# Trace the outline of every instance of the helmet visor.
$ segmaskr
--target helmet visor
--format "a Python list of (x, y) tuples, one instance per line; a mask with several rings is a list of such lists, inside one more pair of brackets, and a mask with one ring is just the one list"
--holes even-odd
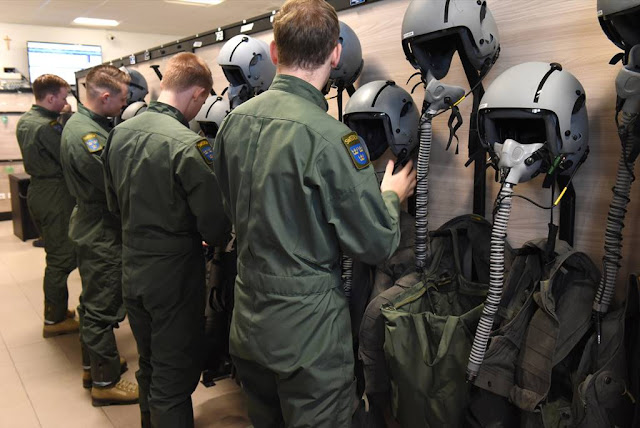
[(461, 50), (461, 35), (465, 30), (461, 27), (457, 27), (426, 34), (403, 42), (403, 46), (407, 57), (412, 64), (420, 69), (422, 73), (431, 72), (434, 78), (439, 80), (443, 78), (447, 75), (451, 65), (453, 55), (457, 50)]
[(390, 145), (395, 154), (394, 145), (394, 139), (390, 119), (385, 113), (353, 113), (345, 116), (345, 124), (362, 138), (367, 146), (371, 160), (375, 160), (382, 156)]
[(200, 127), (205, 137), (210, 138), (215, 138), (217, 134), (219, 128), (217, 124), (214, 122), (199, 122)]
[(640, 6), (607, 16), (606, 19), (601, 19), (601, 24), (608, 37), (617, 45), (622, 48), (626, 46), (628, 48), (640, 44)]
[(529, 110), (515, 109), (484, 109), (479, 112), (479, 130), (482, 143), (491, 146), (496, 143), (502, 143), (508, 139), (512, 139), (522, 144), (543, 143), (547, 143), (551, 145), (550, 149), (555, 152), (555, 145), (558, 140), (559, 131), (556, 116), (552, 112), (543, 110), (534, 113)]
[(250, 86), (250, 83), (246, 78), (242, 70), (239, 66), (226, 65), (221, 67), (224, 74), (227, 79), (232, 86), (239, 86), (245, 84)]

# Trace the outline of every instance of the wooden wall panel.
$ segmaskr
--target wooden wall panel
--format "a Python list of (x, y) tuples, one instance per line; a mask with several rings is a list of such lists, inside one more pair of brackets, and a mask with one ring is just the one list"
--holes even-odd
[[(489, 0), (489, 6), (498, 24), (502, 50), (498, 61), (484, 83), (486, 89), (497, 75), (510, 67), (526, 61), (559, 62), (579, 79), (585, 88), (590, 119), (590, 135), (591, 155), (576, 176), (574, 185), (577, 193), (576, 248), (588, 253), (599, 266), (603, 253), (603, 234), (620, 148), (614, 121), (615, 90), (614, 81), (621, 64), (612, 67), (607, 61), (618, 51), (601, 30), (596, 17), (596, 0), (541, 0), (533, 2), (508, 0)], [(401, 46), (401, 24), (409, 0), (387, 0), (341, 12), (338, 17), (354, 29), (362, 42), (365, 64), (363, 73), (356, 86), (377, 79), (392, 79), (409, 90), (405, 80), (415, 71), (405, 59)], [(469, 99), (460, 107), (466, 124), (457, 132), (460, 137), (460, 154), (456, 156), (453, 150), (443, 150), (448, 136), (445, 114), (434, 120), (434, 140), (429, 181), (430, 189), (429, 219), (430, 227), (435, 228), (455, 215), (471, 212), (472, 199), (472, 170), (464, 167), (467, 155), (468, 120), (471, 104)], [(546, 235), (549, 213), (516, 198), (511, 219), (508, 238), (512, 245), (518, 246), (530, 239)], [(640, 193), (634, 188), (635, 197), (630, 205), (625, 228), (625, 245), (622, 276), (640, 268), (640, 254), (631, 250), (640, 242), (640, 229), (637, 218), (640, 213)], [(214, 87), (219, 93), (227, 82), (216, 62), (221, 43), (197, 51), (211, 66), (214, 78)], [(516, 192), (548, 205), (550, 193), (541, 188), (542, 178), (516, 186)], [(467, 87), (466, 79), (456, 55), (451, 70), (444, 81)], [(151, 88), (151, 100), (158, 96), (159, 83), (148, 63), (133, 66), (146, 76)], [(491, 207), (498, 188), (492, 183), (487, 198), (487, 206)], [(422, 104), (423, 90), (418, 88), (413, 96), (418, 106)], [(270, 31), (255, 36), (269, 42), (273, 39)], [(336, 115), (335, 100), (331, 100), (330, 114)], [(491, 169), (486, 176), (492, 181), (494, 173)], [(166, 59), (158, 61), (162, 68)]]

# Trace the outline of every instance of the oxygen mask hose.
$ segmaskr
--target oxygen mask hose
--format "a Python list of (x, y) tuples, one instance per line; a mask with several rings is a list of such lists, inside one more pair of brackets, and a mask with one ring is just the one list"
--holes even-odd
[(535, 153), (543, 147), (544, 143), (536, 143), (522, 144), (512, 139), (506, 139), (503, 144), (494, 143), (494, 150), (498, 159), (498, 169), (507, 172), (497, 198), (490, 247), (490, 281), (484, 309), (476, 331), (467, 368), (467, 381), (473, 381), (476, 377), (482, 364), (496, 313), (501, 300), (504, 283), (505, 259), (505, 246), (508, 223), (511, 211), (513, 192), (513, 187), (520, 182), (528, 181), (540, 167), (540, 161), (535, 160)]
[(415, 228), (415, 248), (416, 270), (423, 271), (426, 266), (428, 251), (428, 182), (428, 173), (430, 157), (432, 136), (432, 116), (426, 112), (421, 116), (419, 131), (419, 148), (417, 168), (416, 203)]
[[(615, 184), (613, 188), (613, 197), (610, 205), (605, 233), (605, 254), (603, 258), (603, 272), (595, 298), (593, 306), (594, 320), (597, 333), (597, 343), (601, 344), (601, 320), (607, 312), (615, 293), (616, 282), (622, 256), (622, 232), (629, 199), (631, 185), (635, 178), (633, 171), (635, 160), (640, 152), (640, 137), (638, 117), (640, 112), (640, 45), (636, 45), (631, 48), (628, 54), (628, 61), (620, 70), (616, 78), (616, 87), (617, 99), (615, 116), (622, 147)], [(622, 111), (622, 124), (617, 120)]]
[(342, 259), (342, 272), (343, 288), (345, 296), (348, 301), (351, 301), (351, 296), (353, 273), (353, 259), (343, 254)]
[(511, 211), (512, 203), (513, 185), (505, 181), (496, 200), (497, 211), (494, 217), (491, 237), (490, 258), (490, 279), (489, 288), (484, 308), (475, 335), (467, 368), (467, 381), (474, 382), (484, 358), (485, 352), (493, 325), (495, 315), (501, 300), (504, 283), (505, 261), (505, 246), (508, 223)]
[(607, 312), (615, 293), (616, 281), (622, 257), (622, 231), (624, 227), (624, 221), (627, 210), (627, 206), (630, 201), (630, 193), (632, 182), (634, 181), (633, 170), (635, 161), (628, 160), (635, 146), (640, 143), (640, 138), (628, 130), (637, 125), (638, 113), (623, 112), (620, 133), (623, 144), (618, 164), (618, 169), (615, 184), (612, 190), (613, 195), (608, 214), (605, 235), (605, 254), (603, 258), (603, 271), (594, 302), (593, 307), (599, 344), (601, 340), (600, 329), (600, 320)]

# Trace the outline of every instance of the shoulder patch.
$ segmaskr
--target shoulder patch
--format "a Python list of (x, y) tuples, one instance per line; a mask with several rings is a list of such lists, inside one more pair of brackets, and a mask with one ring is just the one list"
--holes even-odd
[(197, 142), (196, 146), (203, 158), (208, 165), (212, 165), (214, 158), (214, 152), (213, 148), (207, 139), (204, 139)]
[(368, 157), (366, 149), (358, 136), (355, 132), (350, 132), (342, 137), (342, 141), (346, 148), (351, 158), (356, 169), (360, 170), (365, 168), (370, 165), (370, 161)]
[(61, 134), (63, 130), (63, 127), (61, 123), (56, 120), (53, 120), (49, 122), (49, 126), (51, 126), (57, 133)]
[(82, 137), (82, 139), (85, 145), (90, 153), (95, 153), (100, 151), (104, 148), (98, 139), (97, 134), (93, 133), (88, 133)]

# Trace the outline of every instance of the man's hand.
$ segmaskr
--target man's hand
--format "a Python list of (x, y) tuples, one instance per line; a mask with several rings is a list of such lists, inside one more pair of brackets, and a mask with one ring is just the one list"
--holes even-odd
[(401, 204), (409, 197), (413, 195), (416, 184), (416, 170), (413, 169), (413, 161), (411, 160), (399, 171), (395, 174), (393, 174), (394, 168), (394, 161), (390, 159), (387, 164), (384, 176), (380, 187), (382, 192), (387, 191), (393, 191), (398, 195)]

